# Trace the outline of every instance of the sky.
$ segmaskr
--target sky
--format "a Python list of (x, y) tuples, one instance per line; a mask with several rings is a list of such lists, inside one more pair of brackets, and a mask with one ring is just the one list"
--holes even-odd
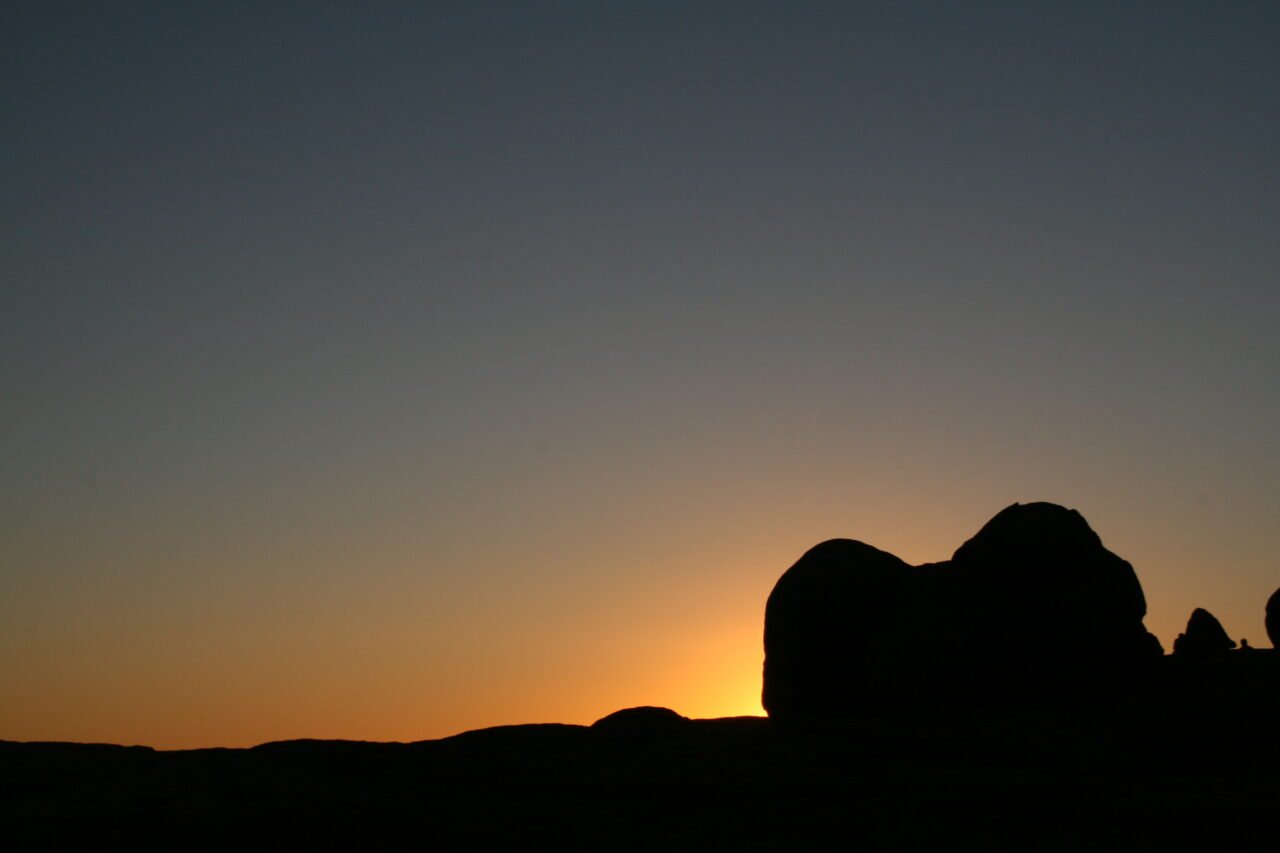
[(859, 538), (914, 563), (944, 559), (1005, 505), (1046, 499), (1077, 509), (1142, 580), (1150, 628), (1168, 647), (1195, 606), (1211, 609), (1233, 636), (1266, 647), (1262, 606), (1280, 583), (1280, 7), (1273, 3), (324, 3), (13, 3), (0, 8), (0, 739), (143, 743), (158, 747), (239, 746), (297, 737), (414, 741), (507, 722), (585, 723), (632, 704), (664, 705), (690, 716), (758, 715), (764, 602), (777, 577), (809, 547), (831, 537)]

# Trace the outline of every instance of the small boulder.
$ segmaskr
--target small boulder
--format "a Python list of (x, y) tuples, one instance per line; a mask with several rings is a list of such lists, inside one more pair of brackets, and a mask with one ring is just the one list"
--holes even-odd
[(612, 734), (630, 736), (638, 735), (647, 736), (668, 734), (682, 729), (690, 720), (669, 708), (654, 706), (639, 706), (616, 711), (596, 721), (591, 727), (594, 730)]
[(1229, 636), (1217, 618), (1204, 608), (1196, 608), (1191, 614), (1184, 632), (1174, 644), (1174, 655), (1190, 657), (1210, 657), (1223, 654), (1236, 647), (1236, 643)]
[(1274, 648), (1280, 649), (1280, 588), (1267, 601), (1265, 616), (1265, 625), (1267, 634)]

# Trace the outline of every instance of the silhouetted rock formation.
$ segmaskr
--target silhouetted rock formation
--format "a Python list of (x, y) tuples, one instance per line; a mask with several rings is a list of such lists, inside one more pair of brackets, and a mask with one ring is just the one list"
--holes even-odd
[(1163, 652), (1158, 641), (1142, 627), (1147, 605), (1132, 566), (1106, 549), (1079, 513), (1051, 503), (1008, 506), (945, 562), (912, 567), (892, 555), (855, 540), (830, 540), (811, 549), (779, 579), (766, 605), (763, 705), (773, 717), (842, 715), (883, 704), (963, 701), (971, 704), (1031, 697), (1093, 695), (1141, 676)]
[(689, 723), (689, 719), (668, 708), (653, 706), (640, 706), (616, 711), (596, 721), (590, 728), (611, 734), (632, 735), (657, 735), (670, 733), (681, 729)]
[(1280, 649), (1280, 588), (1269, 599), (1266, 606), (1265, 625), (1267, 634), (1274, 648)]
[(781, 709), (803, 709), (806, 714), (836, 714), (858, 708), (868, 686), (865, 679), (847, 677), (852, 672), (865, 671), (878, 654), (908, 588), (912, 586), (908, 565), (897, 557), (860, 542), (849, 540), (828, 540), (809, 550), (778, 581), (767, 602), (764, 635), (765, 651), (763, 705), (773, 715)]
[(1236, 643), (1231, 639), (1217, 618), (1203, 608), (1196, 608), (1190, 616), (1185, 632), (1175, 641), (1173, 651), (1177, 656), (1208, 657), (1222, 654), (1236, 647)]
[(1163, 653), (1158, 641), (1142, 626), (1146, 611), (1145, 596), (1130, 564), (1107, 549), (1079, 512), (1047, 503), (1011, 506), (998, 514), (955, 553), (950, 564), (959, 577), (956, 589), (976, 616), (971, 621), (972, 643), (980, 653), (976, 662), (994, 689), (1005, 685), (1020, 693), (1019, 683), (1031, 689), (1059, 684), (1068, 689), (1123, 680)]

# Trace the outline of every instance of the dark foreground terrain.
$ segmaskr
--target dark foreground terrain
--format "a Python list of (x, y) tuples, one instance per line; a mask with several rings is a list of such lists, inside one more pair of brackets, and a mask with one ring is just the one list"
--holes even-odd
[(535, 725), (502, 727), (412, 744), (298, 741), (265, 744), (254, 748), (159, 752), (144, 747), (0, 742), (0, 821), (7, 850), (156, 842), (175, 849), (276, 849), (355, 845), (380, 849), (526, 848), (789, 849), (797, 846), (903, 850), (1275, 850), (1280, 840), (1280, 654), (1255, 650), (1165, 673), (1160, 681), (1122, 699), (1071, 706), (956, 711), (935, 707), (783, 727), (762, 718), (690, 720), (639, 715), (610, 726)]

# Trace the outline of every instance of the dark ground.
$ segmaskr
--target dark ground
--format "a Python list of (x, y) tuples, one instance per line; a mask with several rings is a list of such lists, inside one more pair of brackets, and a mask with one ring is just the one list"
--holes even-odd
[(1259, 651), (1167, 670), (1156, 683), (1126, 698), (1056, 707), (989, 708), (960, 713), (942, 707), (783, 728), (759, 718), (703, 720), (632, 731), (560, 725), (506, 726), (412, 744), (292, 741), (241, 750), (219, 749), (161, 752), (142, 747), (0, 742), (0, 830), (6, 850), (158, 844), (179, 849), (290, 849), (316, 846), (379, 849), (510, 849), (531, 847), (614, 849), (756, 849), (1272, 851), (1280, 847), (1280, 654)]

